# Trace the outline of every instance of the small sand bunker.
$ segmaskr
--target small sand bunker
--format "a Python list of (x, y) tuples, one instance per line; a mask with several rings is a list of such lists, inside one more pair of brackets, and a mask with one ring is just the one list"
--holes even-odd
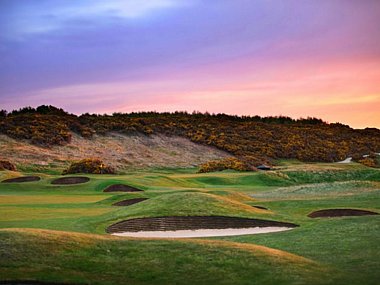
[(24, 176), (20, 177), (7, 179), (2, 181), (2, 183), (13, 183), (30, 182), (39, 181), (41, 178), (37, 176)]
[(139, 192), (144, 190), (142, 190), (128, 185), (122, 184), (115, 184), (108, 186), (105, 190), (104, 188), (103, 192)]
[(258, 233), (282, 231), (291, 229), (298, 226), (296, 224), (267, 220), (221, 216), (171, 216), (167, 217), (138, 218), (122, 221), (109, 226), (106, 230), (107, 233), (123, 236), (146, 237), (193, 237), (216, 236), (237, 235)]
[(81, 177), (77, 176), (79, 177), (64, 177), (56, 179), (51, 182), (51, 184), (58, 185), (65, 185), (78, 184), (87, 182), (91, 179), (87, 177)]
[(111, 205), (116, 206), (127, 206), (132, 205), (146, 200), (149, 198), (135, 198), (133, 199), (129, 199), (120, 201), (113, 204)]
[(321, 218), (332, 217), (355, 216), (376, 215), (378, 215), (378, 213), (370, 211), (365, 210), (353, 209), (326, 209), (322, 210), (319, 210), (308, 214), (308, 217), (312, 218), (316, 218), (323, 217)]
[(255, 205), (251, 206), (258, 209), (268, 210), (269, 209), (263, 206)]
[(351, 163), (353, 162), (352, 157), (347, 157), (345, 160), (337, 162), (340, 163), (344, 163), (342, 164)]

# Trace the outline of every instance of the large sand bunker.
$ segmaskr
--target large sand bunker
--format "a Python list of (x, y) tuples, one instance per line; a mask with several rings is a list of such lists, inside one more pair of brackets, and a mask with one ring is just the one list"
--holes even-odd
[(24, 176), (20, 177), (7, 179), (2, 181), (2, 183), (15, 183), (26, 182), (30, 182), (39, 181), (41, 178), (37, 176)]
[(56, 179), (51, 182), (51, 184), (60, 185), (65, 185), (78, 184), (87, 182), (91, 179), (87, 177), (77, 177), (73, 176), (75, 177), (64, 177)]
[(139, 192), (144, 190), (142, 190), (128, 185), (120, 184), (115, 184), (108, 186), (105, 190), (104, 188), (103, 192)]
[(321, 218), (332, 217), (355, 216), (376, 215), (378, 215), (378, 213), (370, 211), (365, 210), (353, 209), (323, 209), (325, 210), (320, 210), (312, 212), (313, 213), (308, 214), (308, 217), (312, 218), (316, 218), (323, 217)]
[(209, 229), (187, 230), (165, 231), (150, 231), (130, 232), (114, 233), (111, 235), (128, 237), (147, 238), (188, 238), (207, 237), (230, 236), (246, 235), (277, 232), (286, 231), (292, 229), (288, 227), (253, 227), (251, 228), (238, 228), (216, 229)]
[(110, 226), (106, 230), (107, 233), (124, 236), (147, 237), (190, 237), (213, 236), (221, 236), (271, 232), (287, 230), (299, 226), (295, 224), (275, 221), (235, 217), (219, 216), (171, 216), (167, 217), (138, 218), (121, 221)]
[(135, 198), (133, 199), (129, 199), (120, 201), (113, 204), (111, 205), (116, 206), (127, 206), (132, 205), (146, 200), (149, 198)]

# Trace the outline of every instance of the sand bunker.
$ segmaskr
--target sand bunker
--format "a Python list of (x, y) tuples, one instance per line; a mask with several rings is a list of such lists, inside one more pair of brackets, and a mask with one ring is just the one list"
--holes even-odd
[(259, 209), (267, 210), (269, 209), (263, 206), (253, 205), (252, 207)]
[(39, 181), (41, 178), (37, 176), (24, 176), (20, 177), (7, 179), (2, 181), (2, 183), (13, 183), (28, 182)]
[(146, 200), (149, 198), (135, 198), (133, 199), (129, 199), (120, 201), (113, 204), (111, 205), (116, 206), (127, 206), (132, 205)]
[(347, 157), (345, 160), (337, 162), (340, 163), (344, 163), (342, 164), (351, 163), (353, 162), (352, 157)]
[(353, 209), (323, 209), (325, 210), (321, 210), (313, 212), (307, 215), (311, 218), (328, 217), (334, 217), (353, 216), (357, 216), (374, 215), (378, 215), (378, 213), (370, 211), (365, 210)]
[(138, 218), (122, 221), (109, 226), (106, 230), (107, 233), (124, 236), (145, 237), (190, 237), (217, 236), (236, 235), (272, 232), (287, 230), (299, 226), (295, 224), (268, 220), (220, 216), (170, 216), (168, 217)]
[(105, 190), (104, 188), (103, 192), (139, 192), (144, 190), (142, 190), (128, 185), (120, 184), (115, 184), (108, 186)]
[(118, 236), (131, 237), (154, 238), (182, 238), (205, 237), (230, 236), (245, 235), (253, 234), (268, 233), (284, 231), (292, 229), (288, 227), (256, 227), (252, 228), (238, 228), (216, 229), (209, 229), (189, 230), (167, 231), (149, 231), (131, 232), (113, 233), (112, 235)]
[(60, 185), (65, 185), (78, 184), (87, 182), (91, 179), (87, 177), (61, 177), (63, 178), (59, 178), (52, 181), (51, 184)]

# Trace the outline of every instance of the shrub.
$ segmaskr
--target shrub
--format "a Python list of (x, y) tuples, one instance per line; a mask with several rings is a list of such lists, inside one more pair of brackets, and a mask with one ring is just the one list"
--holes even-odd
[(370, 155), (366, 156), (361, 156), (355, 155), (353, 156), (353, 160), (366, 166), (376, 168), (380, 168), (380, 156), (375, 153), (371, 153)]
[(76, 162), (73, 162), (67, 169), (63, 171), (63, 175), (64, 174), (87, 173), (92, 174), (113, 174), (115, 173), (115, 169), (113, 167), (105, 165), (100, 159), (84, 159)]
[(220, 171), (228, 169), (240, 171), (252, 171), (256, 170), (255, 168), (247, 163), (240, 160), (236, 158), (224, 158), (226, 159), (213, 160), (205, 163), (201, 165), (199, 170), (198, 173), (204, 173), (209, 172)]
[(11, 116), (7, 116), (0, 124), (0, 132), (1, 132), (13, 138), (30, 140), (31, 143), (38, 145), (48, 146), (53, 145), (63, 145), (71, 142), (71, 133), (66, 124), (67, 118), (51, 115), (29, 114), (21, 114), (23, 115)]
[[(25, 139), (34, 144), (45, 146), (62, 145), (70, 143), (72, 131), (86, 138), (90, 138), (93, 134), (102, 135), (112, 132), (127, 134), (143, 133), (147, 135), (156, 134), (185, 137), (196, 143), (207, 145), (226, 151), (252, 165), (256, 165), (269, 162), (275, 159), (295, 159), (311, 162), (329, 162), (340, 161), (354, 153), (361, 155), (380, 151), (380, 130), (373, 128), (367, 128), (363, 130), (356, 130), (340, 123), (328, 124), (319, 119), (311, 118), (294, 120), (288, 117), (232, 116), (224, 114), (195, 113), (178, 112), (170, 113), (144, 112), (124, 114), (116, 113), (109, 115), (84, 114), (78, 117), (53, 106), (41, 106), (36, 109), (28, 107), (8, 113), (0, 111), (0, 133), (4, 134), (16, 139)], [(366, 159), (363, 163), (369, 163)]]
[(9, 161), (7, 160), (0, 160), (0, 171), (5, 170), (15, 171), (17, 170), (15, 165)]

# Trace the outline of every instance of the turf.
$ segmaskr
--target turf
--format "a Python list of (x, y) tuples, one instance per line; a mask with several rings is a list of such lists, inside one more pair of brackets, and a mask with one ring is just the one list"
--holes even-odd
[[(18, 183), (0, 183), (0, 280), (38, 280), (48, 282), (80, 284), (349, 284), (376, 284), (380, 277), (379, 271), (380, 243), (380, 216), (372, 216), (312, 219), (306, 216), (313, 211), (332, 208), (353, 208), (380, 212), (380, 170), (367, 168), (359, 165), (319, 164), (305, 164), (281, 161), (279, 169), (273, 172), (259, 172), (255, 173), (226, 171), (216, 173), (196, 174), (196, 169), (153, 169), (136, 171), (121, 175), (88, 175), (90, 181), (83, 184), (71, 185), (52, 185), (51, 181), (61, 176), (50, 172), (0, 172), (0, 180), (23, 175), (37, 175), (41, 177), (41, 181)], [(116, 222), (131, 218), (192, 215), (216, 215), (255, 218), (295, 223), (301, 227), (285, 232), (266, 234), (191, 240), (149, 240), (114, 238), (105, 233), (106, 227)], [(133, 186), (145, 191), (135, 193), (103, 193), (104, 187), (119, 183)], [(124, 207), (111, 206), (114, 202), (134, 198), (150, 198), (144, 202)], [(270, 210), (256, 209), (253, 205), (266, 207)]]

